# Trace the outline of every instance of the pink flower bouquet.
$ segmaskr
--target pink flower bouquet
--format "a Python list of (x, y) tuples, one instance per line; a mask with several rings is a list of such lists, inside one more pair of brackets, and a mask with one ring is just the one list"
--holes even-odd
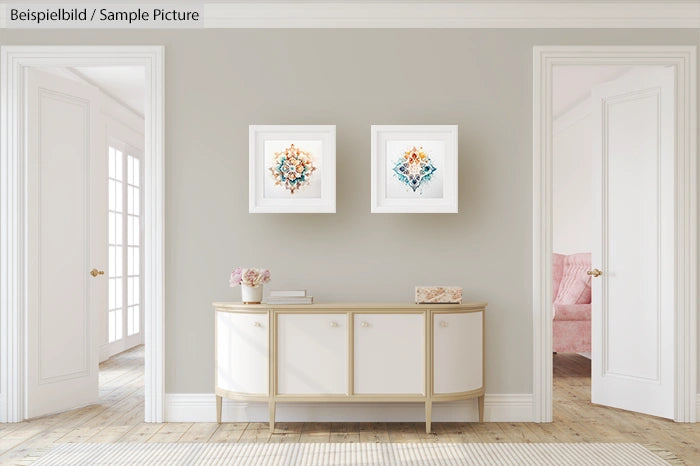
[(270, 272), (268, 269), (254, 268), (244, 268), (238, 267), (232, 271), (230, 278), (230, 286), (233, 287), (240, 285), (255, 287), (259, 286), (270, 281)]

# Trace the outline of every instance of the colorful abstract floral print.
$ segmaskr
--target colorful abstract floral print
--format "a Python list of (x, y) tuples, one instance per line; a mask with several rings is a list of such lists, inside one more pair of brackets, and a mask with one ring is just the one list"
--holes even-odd
[(275, 185), (281, 186), (292, 194), (304, 186), (310, 184), (310, 178), (316, 169), (312, 160), (311, 153), (299, 149), (292, 144), (283, 151), (275, 153), (273, 165), (269, 169), (275, 180)]
[(422, 146), (418, 147), (414, 146), (410, 149), (405, 151), (395, 164), (393, 170), (398, 177), (399, 181), (415, 192), (420, 189), (419, 194), (422, 194), (422, 189), (431, 179), (433, 175), (437, 170), (427, 153)]

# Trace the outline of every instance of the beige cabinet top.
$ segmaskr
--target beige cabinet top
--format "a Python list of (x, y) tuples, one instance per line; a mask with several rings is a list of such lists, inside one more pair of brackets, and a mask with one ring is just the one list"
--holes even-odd
[(486, 309), (487, 302), (474, 302), (458, 304), (425, 304), (403, 303), (326, 303), (304, 304), (246, 304), (234, 302), (214, 302), (213, 305), (216, 310), (233, 312), (240, 311), (256, 311), (297, 309), (311, 311), (354, 311), (373, 312), (390, 311), (394, 310), (399, 311), (420, 311), (429, 310), (438, 311), (442, 310), (447, 311), (480, 311)]

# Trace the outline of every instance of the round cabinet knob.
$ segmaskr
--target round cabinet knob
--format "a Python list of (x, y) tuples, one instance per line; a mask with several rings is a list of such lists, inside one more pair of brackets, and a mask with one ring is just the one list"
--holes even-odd
[(361, 326), (364, 327), (369, 327), (369, 323), (365, 321), (363, 321), (362, 323), (361, 321)]
[(255, 321), (253, 325), (255, 326), (253, 327), (261, 327), (261, 323), (257, 321)]
[(336, 322), (332, 321), (330, 323), (330, 327), (338, 327), (338, 324)]
[(448, 323), (445, 321), (441, 321), (440, 324), (441, 327), (448, 327)]

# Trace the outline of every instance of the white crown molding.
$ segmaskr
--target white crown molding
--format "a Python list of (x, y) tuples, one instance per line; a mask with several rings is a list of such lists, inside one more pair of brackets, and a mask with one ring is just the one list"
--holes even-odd
[(145, 119), (144, 115), (140, 112), (132, 107), (123, 100), (110, 92), (98, 83), (89, 78), (75, 68), (67, 68), (67, 72), (82, 82), (91, 86), (95, 87), (107, 98), (111, 100), (118, 105), (122, 107), (133, 115), (143, 120)]
[(204, 5), (204, 27), (209, 28), (696, 28), (700, 27), (700, 2), (676, 1), (555, 1), (463, 1), (444, 3), (414, 2), (295, 2), (283, 3), (265, 2), (209, 3)]
[(590, 98), (588, 97), (560, 115), (553, 118), (553, 135), (556, 135), (587, 117), (591, 114), (591, 105)]
[[(423, 422), (425, 418), (424, 405), (420, 403), (315, 403), (277, 403), (277, 422), (310, 421), (308, 422)], [(214, 394), (203, 394), (171, 393), (165, 395), (165, 422), (216, 422), (216, 398)], [(486, 422), (531, 422), (533, 413), (533, 399), (531, 394), (485, 394), (484, 417)], [(223, 399), (222, 416), (224, 422), (268, 422), (269, 411), (267, 403), (242, 402)], [(478, 413), (476, 399), (456, 402), (442, 402), (433, 404), (433, 422), (478, 422)]]

